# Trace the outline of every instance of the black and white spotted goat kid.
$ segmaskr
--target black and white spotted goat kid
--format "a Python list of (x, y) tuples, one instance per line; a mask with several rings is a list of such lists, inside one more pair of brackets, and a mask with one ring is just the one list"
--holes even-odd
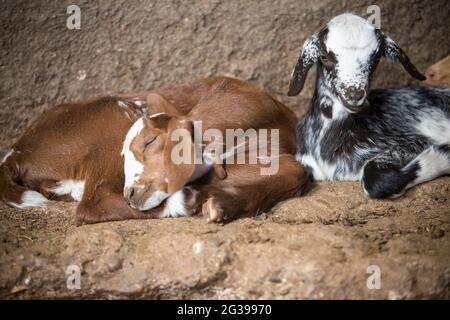
[(450, 172), (450, 88), (424, 87), (405, 87), (394, 89), (377, 89), (369, 92), (371, 76), (382, 55), (392, 61), (399, 61), (410, 75), (419, 80), (426, 79), (415, 67), (401, 48), (391, 39), (362, 18), (352, 14), (346, 13), (333, 18), (326, 27), (306, 40), (292, 76), (288, 96), (297, 95), (302, 89), (307, 73), (311, 66), (317, 64), (316, 87), (309, 111), (300, 120), (297, 128), (298, 142), (297, 160), (307, 167), (316, 180), (361, 180), (364, 191), (371, 197), (380, 198), (401, 196), (408, 188)]

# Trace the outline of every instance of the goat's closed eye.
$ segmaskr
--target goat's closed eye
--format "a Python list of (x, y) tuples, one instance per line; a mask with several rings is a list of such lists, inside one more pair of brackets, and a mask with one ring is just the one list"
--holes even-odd
[(156, 140), (157, 136), (153, 137), (152, 137), (146, 140), (144, 144), (144, 149), (146, 149), (148, 147)]

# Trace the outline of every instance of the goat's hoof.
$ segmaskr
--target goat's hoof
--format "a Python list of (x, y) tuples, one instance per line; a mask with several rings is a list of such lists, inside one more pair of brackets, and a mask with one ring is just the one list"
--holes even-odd
[(214, 197), (211, 197), (203, 204), (202, 211), (203, 216), (206, 217), (206, 221), (209, 223), (220, 223), (224, 222), (227, 218), (223, 215), (224, 211), (217, 202)]
[(102, 222), (97, 215), (90, 213), (92, 212), (84, 211), (80, 211), (82, 212), (77, 212), (75, 216), (75, 225), (78, 227), (89, 224), (94, 224), (100, 222)]
[(76, 215), (75, 218), (75, 226), (78, 227), (82, 226), (82, 225), (86, 224), (83, 216)]
[(196, 214), (200, 211), (201, 207), (201, 202), (199, 202), (199, 191), (196, 190), (191, 187), (184, 187), (183, 189), (184, 201), (185, 208), (189, 215), (191, 216)]

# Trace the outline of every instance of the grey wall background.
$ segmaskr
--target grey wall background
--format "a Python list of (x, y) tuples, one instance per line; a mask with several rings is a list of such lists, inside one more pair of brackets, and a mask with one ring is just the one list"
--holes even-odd
[[(335, 15), (348, 10), (367, 17), (366, 7), (374, 3), (381, 8), (382, 29), (391, 35), (422, 71), (430, 64), (450, 53), (449, 24), (450, 0), (423, 1), (417, 0), (341, 1), (319, 0), (201, 0), (97, 1), (77, 0), (49, 1), (1, 0), (0, 20), (1, 40), (0, 63), (0, 152), (10, 145), (27, 124), (44, 110), (56, 104), (77, 100), (93, 95), (111, 94), (156, 87), (216, 74), (234, 76), (257, 84), (301, 114), (311, 94), (312, 80), (310, 76), (305, 90), (300, 97), (290, 98), (285, 96), (290, 75), (297, 58), (298, 51), (306, 37), (316, 31)], [(398, 66), (381, 63), (374, 82), (374, 86), (403, 84), (415, 82)], [(66, 29), (66, 7), (76, 3), (81, 9), (81, 30)]]

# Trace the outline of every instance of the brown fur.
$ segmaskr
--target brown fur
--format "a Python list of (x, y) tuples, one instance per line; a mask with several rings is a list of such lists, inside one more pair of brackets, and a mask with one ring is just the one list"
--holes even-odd
[[(24, 192), (30, 190), (38, 191), (50, 200), (73, 201), (71, 195), (59, 196), (49, 191), (61, 180), (84, 180), (85, 184), (83, 197), (76, 211), (76, 224), (90, 223), (137, 218), (147, 218), (158, 217), (163, 208), (144, 213), (131, 209), (123, 199), (123, 160), (120, 154), (124, 138), (132, 123), (142, 114), (134, 104), (128, 102), (128, 111), (118, 105), (119, 100), (137, 98), (149, 102), (146, 112), (155, 113), (160, 106), (168, 108), (168, 102), (159, 94), (153, 94), (154, 91), (145, 91), (139, 93), (123, 95), (119, 98), (108, 97), (92, 98), (80, 103), (61, 105), (51, 109), (42, 115), (30, 126), (13, 146), (14, 152), (0, 167), (0, 199), (6, 203), (14, 202), (21, 205), (21, 198)], [(214, 77), (203, 80), (195, 81), (190, 84), (163, 88), (159, 91), (181, 110), (172, 109), (171, 112), (178, 114), (186, 113), (196, 104), (202, 92), (206, 91), (211, 84), (215, 82)]]
[(450, 54), (448, 56), (437, 62), (428, 68), (425, 74), (427, 78), (426, 83), (433, 85), (443, 85), (450, 86)]
[[(265, 93), (246, 83), (228, 78), (214, 78), (215, 82), (207, 87), (207, 91), (190, 101), (195, 105), (186, 115), (172, 114), (173, 107), (165, 102), (176, 101), (176, 96), (167, 98), (155, 110), (166, 114), (144, 118), (144, 129), (132, 141), (130, 148), (137, 160), (144, 164), (144, 169), (132, 187), (125, 191), (125, 195), (135, 207), (139, 207), (157, 191), (165, 192), (171, 194), (187, 185), (197, 191), (196, 201), (192, 205), (192, 213), (201, 209), (209, 221), (220, 222), (240, 216), (253, 215), (269, 209), (278, 202), (298, 194), (302, 191), (308, 179), (307, 175), (302, 166), (298, 164), (294, 157), (296, 148), (295, 127), (297, 119), (289, 109)], [(202, 121), (203, 130), (214, 128), (224, 133), (226, 129), (279, 129), (280, 143), (279, 172), (273, 176), (260, 175), (260, 164), (227, 164), (216, 164), (213, 169), (194, 181), (191, 180), (198, 167), (193, 164), (174, 164), (170, 157), (172, 149), (176, 143), (168, 139), (173, 130), (180, 128), (187, 129), (193, 136), (193, 121)], [(190, 149), (194, 150), (193, 140)]]
[(85, 181), (84, 193), (76, 212), (76, 223), (79, 224), (131, 218), (151, 217), (153, 213), (145, 214), (130, 209), (122, 198), (123, 178), (123, 161), (120, 154), (124, 136), (134, 120), (141, 115), (137, 107), (128, 101), (126, 109), (118, 105), (119, 98), (106, 97), (93, 99), (83, 103), (61, 105), (50, 110), (37, 119), (34, 123), (13, 146), (14, 152), (0, 168), (0, 196), (3, 201), (20, 204), (23, 192), (30, 190), (38, 191), (50, 200), (74, 200), (70, 195), (59, 196), (48, 190), (57, 186), (58, 181), (70, 179)]
[[(246, 120), (250, 126), (280, 127), (285, 155), (281, 156), (279, 175), (271, 177), (260, 176), (256, 172), (257, 166), (235, 166), (224, 169), (218, 165), (214, 173), (206, 175), (196, 182), (201, 193), (189, 196), (193, 210), (206, 202), (212, 207), (223, 205), (228, 211), (249, 213), (268, 208), (278, 201), (296, 193), (305, 181), (305, 173), (293, 158), (295, 147), (294, 127), (296, 122), (294, 115), (283, 105), (251, 86), (238, 81), (219, 77), (212, 77), (183, 85), (167, 87), (156, 90), (114, 97), (93, 98), (81, 103), (60, 105), (42, 114), (12, 147), (15, 151), (0, 167), (0, 197), (2, 201), (20, 203), (22, 194), (28, 190), (35, 190), (52, 200), (73, 201), (70, 195), (58, 196), (50, 191), (61, 180), (83, 180), (85, 184), (83, 196), (76, 211), (76, 224), (81, 224), (116, 220), (160, 217), (163, 206), (144, 212), (131, 209), (123, 198), (123, 160), (120, 154), (125, 135), (134, 121), (142, 115), (142, 110), (132, 103), (127, 101), (127, 108), (119, 107), (118, 102), (128, 98), (140, 98), (147, 101), (146, 111), (150, 113), (165, 112), (177, 117), (189, 114), (191, 119), (200, 118), (206, 113), (205, 122), (215, 126), (220, 118), (224, 127), (242, 125), (235, 120)], [(262, 109), (270, 111), (262, 117), (260, 113)], [(211, 113), (211, 109), (216, 102), (215, 109), (218, 113)], [(134, 148), (138, 149), (140, 143), (136, 140)], [(166, 171), (162, 170), (156, 174), (164, 175)], [(231, 190), (223, 194), (223, 188)], [(189, 113), (195, 107), (196, 112)]]

